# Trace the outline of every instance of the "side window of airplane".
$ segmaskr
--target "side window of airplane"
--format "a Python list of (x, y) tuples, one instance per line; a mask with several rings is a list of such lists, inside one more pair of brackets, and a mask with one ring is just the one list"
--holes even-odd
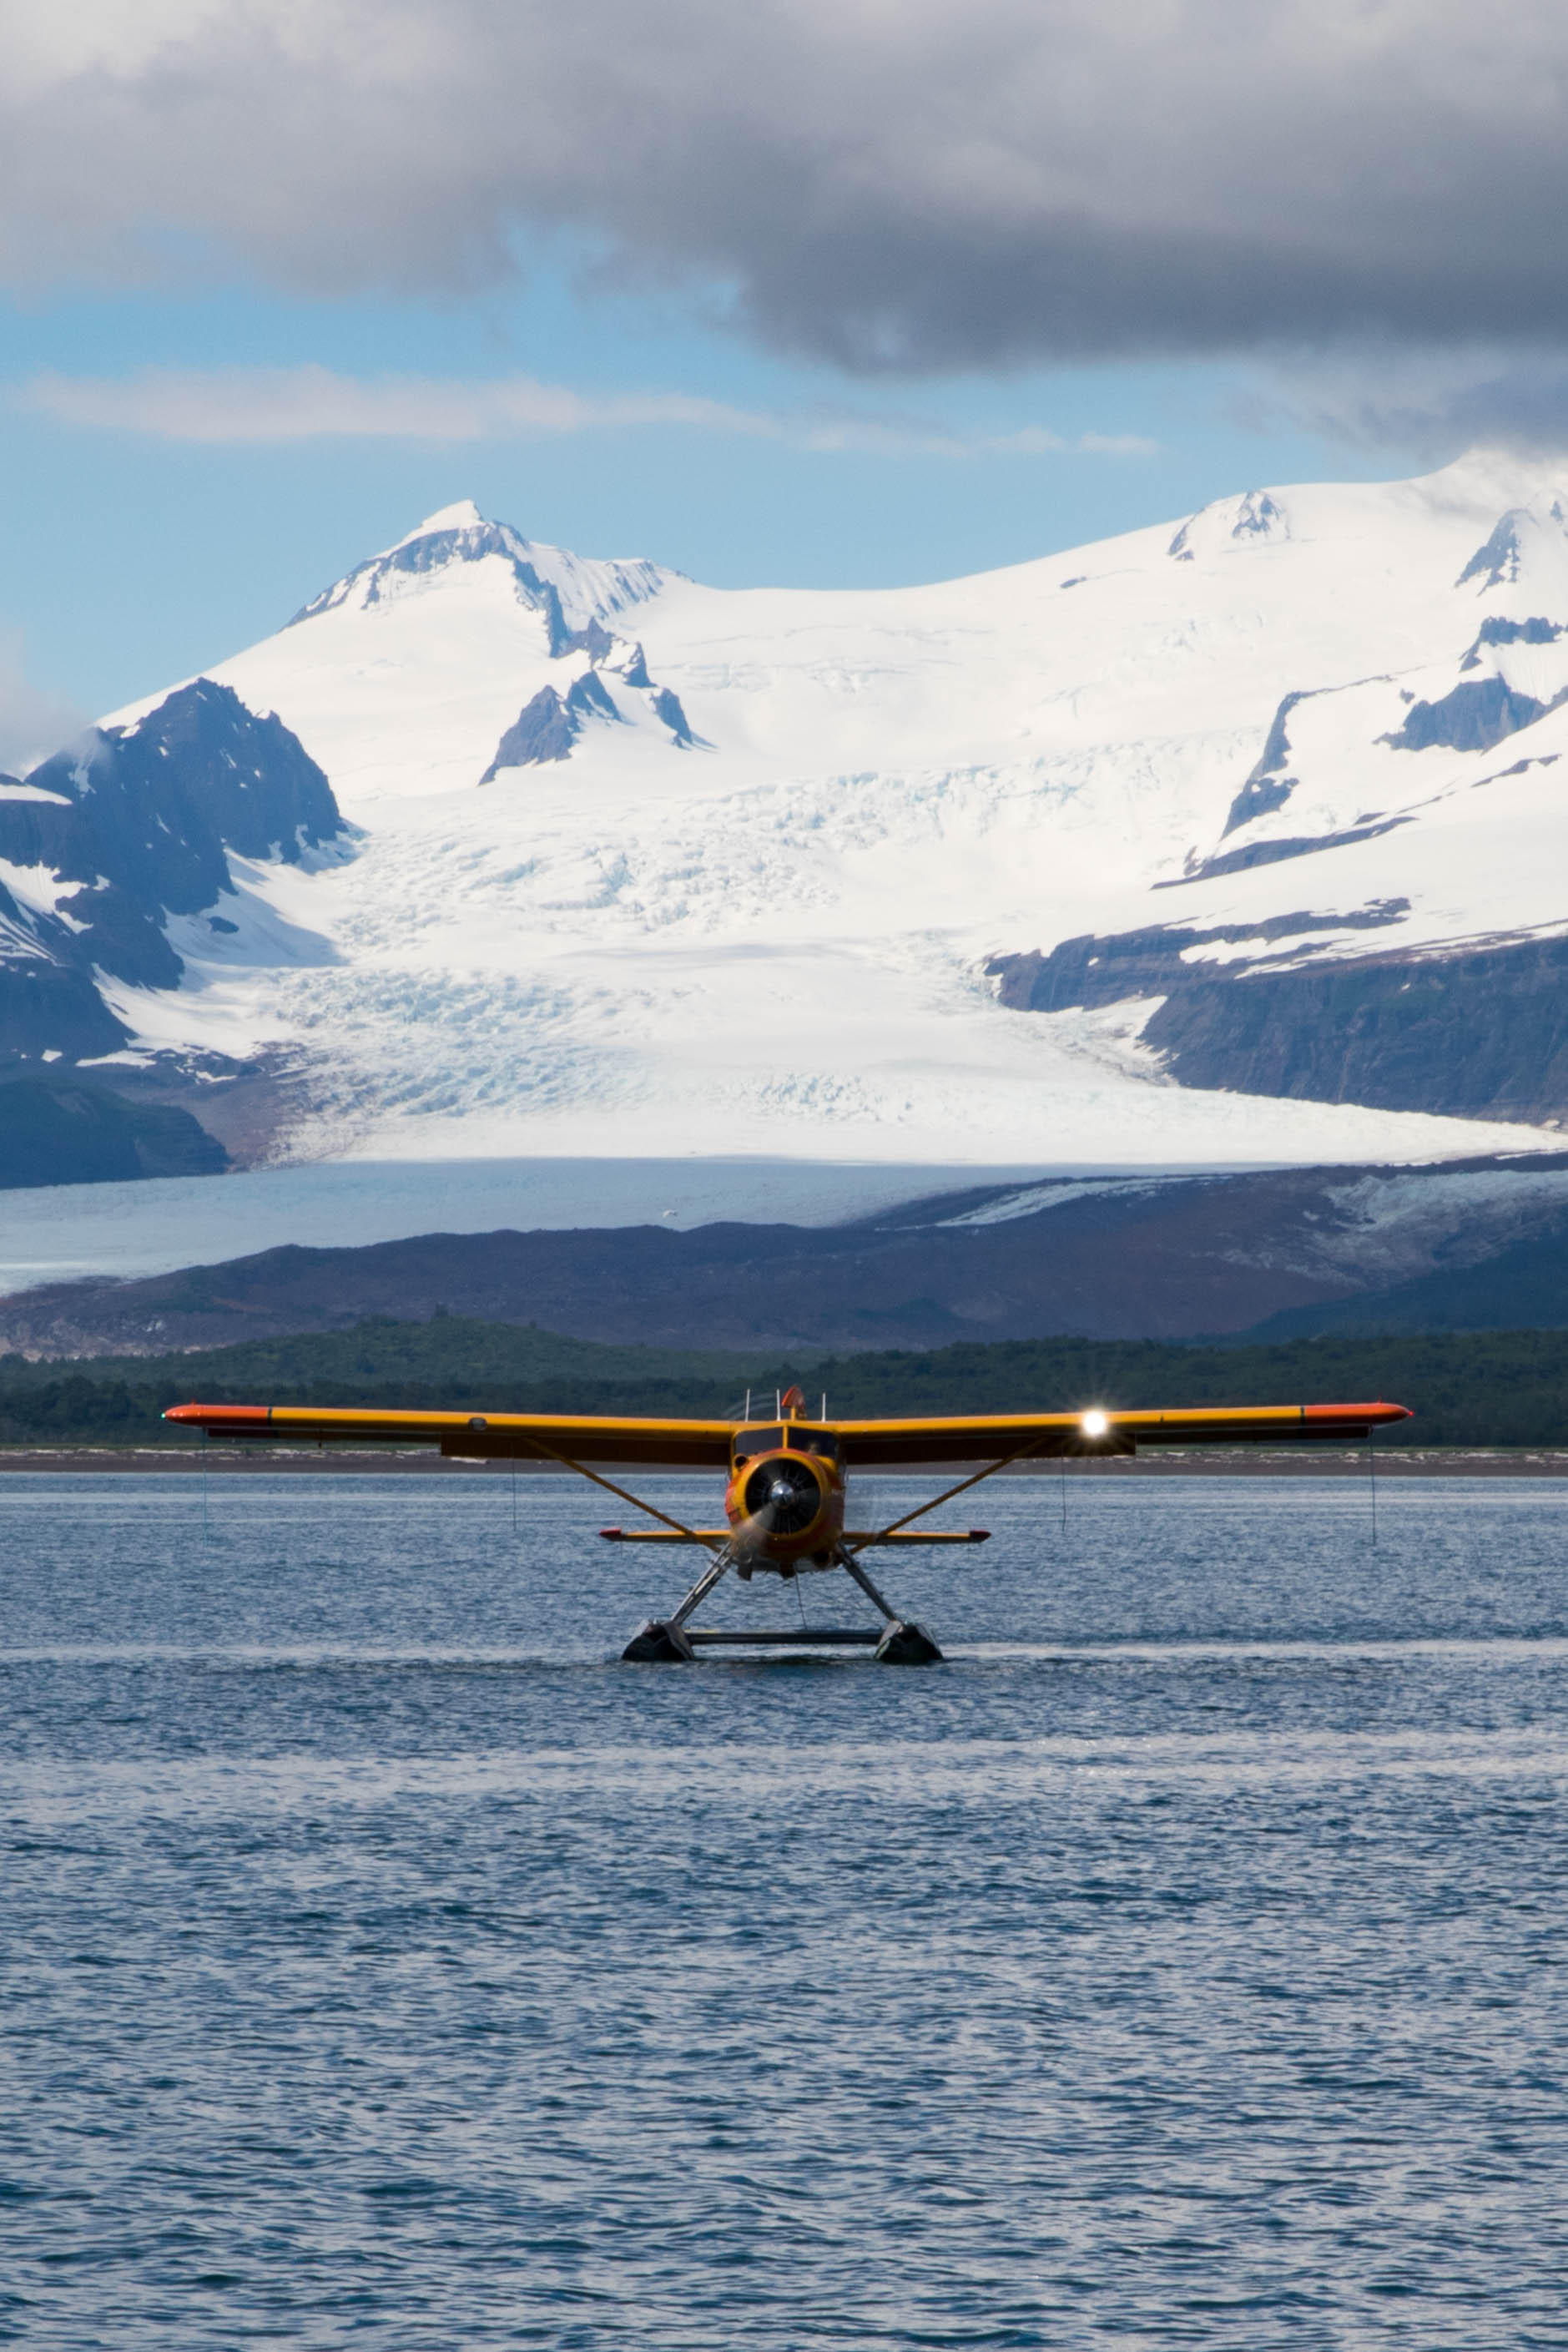
[(734, 1440), (734, 1459), (738, 1463), (762, 1454), (783, 1449), (785, 1443), (785, 1432), (778, 1427), (745, 1430), (737, 1433)]
[(841, 1449), (837, 1436), (831, 1433), (817, 1430), (802, 1431), (797, 1430), (792, 1434), (792, 1442), (798, 1448), (815, 1454), (827, 1460), (838, 1462), (841, 1459)]

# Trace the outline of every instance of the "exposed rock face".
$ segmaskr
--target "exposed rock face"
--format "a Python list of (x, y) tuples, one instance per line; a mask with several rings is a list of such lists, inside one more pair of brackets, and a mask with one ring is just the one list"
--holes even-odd
[[(655, 686), (649, 677), (641, 643), (628, 648), (593, 624), (579, 635), (581, 646), (591, 655), (591, 667), (580, 675), (564, 693), (548, 684), (534, 695), (505, 734), (479, 783), (489, 784), (502, 771), (566, 761), (589, 722), (629, 723), (628, 712), (619, 705), (601, 674), (601, 663), (623, 688), (633, 689), (678, 749), (701, 743), (691, 728), (679, 698), (673, 690)], [(625, 657), (616, 665), (608, 659), (619, 646)]]
[(92, 732), (31, 772), (22, 786), (0, 784), (0, 860), (49, 877), (47, 908), (0, 890), (0, 1056), (8, 1059), (52, 1051), (71, 1059), (114, 1051), (127, 1033), (101, 1001), (94, 971), (144, 987), (173, 988), (184, 968), (164, 932), (167, 915), (200, 913), (235, 888), (226, 854), (295, 864), (347, 832), (325, 774), (276, 716), (256, 717), (229, 688), (203, 679), (178, 690), (135, 726)]
[(1243, 545), (1289, 540), (1291, 533), (1290, 519), (1283, 506), (1268, 492), (1260, 490), (1214, 502), (1190, 518), (1176, 533), (1166, 551), (1177, 562), (1193, 562), (1201, 554), (1224, 547), (1228, 542)]
[(591, 717), (606, 719), (612, 723), (621, 723), (622, 714), (594, 670), (591, 669), (578, 678), (570, 688), (565, 698), (565, 708), (580, 727), (584, 720)]
[(67, 1062), (92, 1058), (118, 1051), (127, 1041), (127, 1030), (103, 1002), (89, 968), (75, 968), (76, 940), (65, 925), (20, 910), (11, 895), (0, 886), (0, 1067), (36, 1059), (45, 1052), (58, 1053)]
[(1283, 804), (1295, 788), (1296, 780), (1283, 772), (1291, 757), (1287, 724), (1291, 710), (1312, 694), (1309, 688), (1287, 694), (1277, 708), (1261, 755), (1239, 792), (1228, 814), (1223, 837), (1243, 825)]
[(1461, 672), (1479, 667), (1482, 649), (1511, 645), (1546, 646), (1557, 642), (1564, 634), (1563, 625), (1540, 616), (1532, 616), (1521, 621), (1494, 616), (1484, 621), (1474, 642), (1459, 662)]
[(494, 758), (479, 782), (489, 783), (501, 770), (568, 759), (578, 730), (577, 723), (568, 713), (562, 698), (553, 687), (547, 686), (539, 689), (523, 708), (517, 721), (502, 735)]
[(697, 740), (690, 726), (679, 698), (671, 688), (659, 688), (652, 695), (652, 706), (655, 714), (670, 730), (675, 743), (683, 748), (692, 746)]
[(1220, 853), (1192, 867), (1188, 873), (1177, 878), (1154, 883), (1154, 889), (1183, 888), (1189, 884), (1370, 840), (1414, 821), (1410, 817), (1400, 816), (1321, 835), (1275, 837), (1248, 844), (1233, 851)]
[(455, 562), (474, 562), (493, 554), (511, 568), (520, 601), (544, 616), (552, 656), (570, 651), (575, 638), (563, 614), (559, 591), (517, 548), (514, 536), (506, 526), (479, 520), (473, 524), (424, 532), (358, 567), (301, 608), (287, 625), (294, 626), (347, 603), (357, 589), (365, 606), (380, 603), (397, 580), (441, 572)]
[(1500, 676), (1462, 682), (1437, 702), (1418, 700), (1411, 707), (1401, 729), (1380, 739), (1397, 749), (1418, 751), (1438, 745), (1463, 751), (1487, 750), (1542, 717), (1552, 705), (1511, 688)]
[[(1533, 940), (1458, 955), (1373, 955), (1316, 965), (1295, 955), (1287, 968), (1183, 961), (1184, 951), (1228, 940), (1224, 931), (1169, 929), (1065, 941), (1048, 957), (998, 957), (987, 969), (1000, 979), (1002, 1002), (1040, 1012), (1163, 997), (1141, 1033), (1144, 1043), (1164, 1054), (1170, 1074), (1186, 1086), (1525, 1121), (1568, 1117), (1568, 939)], [(1393, 903), (1352, 918), (1289, 916), (1245, 928), (1250, 937), (1281, 938), (1397, 921), (1402, 907)]]
[[(1195, 949), (1229, 945), (1236, 935), (1228, 929), (1160, 926), (1108, 937), (1085, 935), (1061, 942), (1047, 956), (1037, 952), (992, 958), (986, 971), (999, 980), (998, 1001), (1015, 1009), (1045, 1012), (1102, 1007), (1134, 999), (1145, 999), (1212, 978), (1215, 966), (1183, 961)], [(1317, 932), (1380, 929), (1397, 921), (1406, 909), (1404, 900), (1343, 917), (1295, 912), (1247, 925), (1246, 937), (1263, 940), (1297, 939)]]
[[(351, 603), (365, 608), (385, 601), (405, 584), (452, 567), (495, 558), (510, 569), (518, 602), (542, 617), (552, 658), (585, 649), (596, 659), (596, 636), (609, 640), (600, 619), (592, 614), (582, 627), (572, 627), (559, 585), (541, 566), (559, 559), (561, 551), (540, 548), (505, 525), (487, 520), (469, 505), (447, 512), (391, 550), (362, 563), (302, 607), (287, 625), (292, 627)], [(628, 608), (658, 593), (669, 575), (644, 561), (598, 564), (601, 591), (612, 611)]]
[(73, 1079), (66, 1082), (28, 1078), (0, 1085), (0, 1189), (219, 1172), (228, 1165), (228, 1153), (188, 1112), (171, 1107), (130, 1103), (110, 1091)]

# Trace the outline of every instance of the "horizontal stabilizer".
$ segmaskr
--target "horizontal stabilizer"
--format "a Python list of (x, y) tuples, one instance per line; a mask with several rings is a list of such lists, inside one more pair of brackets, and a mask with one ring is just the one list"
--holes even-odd
[[(932, 1531), (914, 1530), (878, 1534), (873, 1531), (846, 1531), (843, 1541), (858, 1548), (979, 1543), (989, 1539), (990, 1530), (974, 1528), (965, 1531)], [(732, 1530), (714, 1528), (694, 1529), (690, 1535), (661, 1529), (630, 1530), (608, 1526), (598, 1530), (601, 1539), (616, 1542), (651, 1543), (671, 1545), (696, 1542), (706, 1544), (729, 1541)]]
[(641, 1529), (626, 1530), (617, 1527), (605, 1527), (599, 1530), (600, 1537), (606, 1541), (674, 1545), (696, 1543), (703, 1545), (723, 1544), (729, 1540), (731, 1532), (728, 1528), (694, 1528), (690, 1534), (666, 1529)]
[(869, 1531), (846, 1531), (844, 1542), (861, 1549), (940, 1544), (969, 1544), (984, 1542), (990, 1539), (990, 1531), (983, 1528), (972, 1528), (966, 1531), (895, 1530), (886, 1533)]

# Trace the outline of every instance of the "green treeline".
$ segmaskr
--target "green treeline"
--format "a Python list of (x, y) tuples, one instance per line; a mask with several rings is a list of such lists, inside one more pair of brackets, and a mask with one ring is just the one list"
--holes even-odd
[(1436, 1445), (1568, 1445), (1568, 1330), (1527, 1330), (1402, 1337), (1306, 1339), (1271, 1346), (1212, 1347), (1060, 1339), (798, 1360), (593, 1343), (516, 1326), (439, 1315), (428, 1324), (374, 1319), (346, 1332), (268, 1341), (167, 1358), (40, 1363), (0, 1357), (0, 1444), (192, 1443), (160, 1422), (164, 1405), (187, 1401), (728, 1416), (738, 1413), (747, 1387), (756, 1411), (767, 1410), (775, 1390), (799, 1378), (814, 1411), (822, 1390), (837, 1416), (1260, 1402), (1397, 1401), (1412, 1407), (1417, 1418), (1387, 1442)]

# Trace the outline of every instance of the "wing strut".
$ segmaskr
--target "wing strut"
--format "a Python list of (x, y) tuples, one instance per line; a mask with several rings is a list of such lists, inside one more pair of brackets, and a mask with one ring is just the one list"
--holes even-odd
[(900, 1530), (977, 1484), (1034, 1453), (1047, 1440), (1044, 1434), (959, 1482), (875, 1533), (842, 1547), (847, 1560), (864, 1549), (886, 1542)]
[(542, 1440), (525, 1433), (521, 1440), (542, 1454), (586, 1479), (608, 1490), (619, 1498), (663, 1523), (685, 1540), (698, 1544), (712, 1553), (729, 1549), (726, 1539), (716, 1541), (689, 1527), (583, 1465), (545, 1444)]

